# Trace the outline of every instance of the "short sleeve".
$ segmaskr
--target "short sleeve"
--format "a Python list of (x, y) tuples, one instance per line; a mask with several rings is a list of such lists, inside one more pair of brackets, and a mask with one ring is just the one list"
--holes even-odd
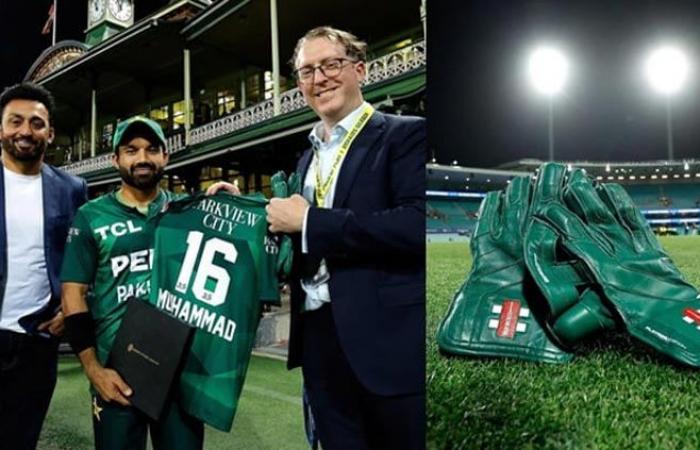
[(60, 278), (62, 282), (74, 282), (86, 284), (91, 284), (94, 280), (96, 269), (98, 253), (97, 245), (87, 219), (82, 210), (78, 210), (68, 234)]

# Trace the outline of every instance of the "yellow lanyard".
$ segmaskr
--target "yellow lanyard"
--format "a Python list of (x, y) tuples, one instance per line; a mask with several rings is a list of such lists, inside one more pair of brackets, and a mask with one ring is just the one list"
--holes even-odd
[(329, 192), (333, 182), (337, 174), (338, 169), (354, 140), (367, 123), (374, 112), (374, 108), (368, 103), (343, 140), (337, 154), (330, 171), (325, 180), (322, 180), (321, 175), (320, 159), (318, 154), (318, 150), (314, 150), (314, 155), (316, 171), (315, 188), (315, 198), (317, 207), (325, 207), (325, 199)]

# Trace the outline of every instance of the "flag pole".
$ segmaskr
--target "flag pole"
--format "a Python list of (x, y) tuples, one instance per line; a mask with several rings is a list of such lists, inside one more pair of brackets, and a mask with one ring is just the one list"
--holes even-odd
[(56, 43), (56, 38), (57, 18), (57, 0), (53, 0), (53, 14), (52, 35), (52, 45), (53, 47)]

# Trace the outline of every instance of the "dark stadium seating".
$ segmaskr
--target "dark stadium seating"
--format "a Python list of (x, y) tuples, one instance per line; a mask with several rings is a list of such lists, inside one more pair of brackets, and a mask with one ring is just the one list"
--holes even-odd
[(656, 183), (658, 184), (640, 185), (626, 185), (624, 186), (636, 204), (641, 209), (665, 209), (698, 208), (700, 204), (700, 184), (684, 184)]
[(473, 229), (476, 224), (477, 212), (480, 205), (480, 199), (452, 199), (448, 200), (444, 199), (429, 199), (426, 210), (427, 214), (426, 226), (428, 233), (458, 233), (471, 235)]
[[(700, 225), (700, 184), (692, 183), (669, 183), (660, 182), (653, 184), (623, 185), (656, 232), (663, 234), (697, 234), (697, 230)], [(477, 214), (481, 199), (475, 198), (441, 197), (429, 196), (426, 211), (426, 230), (428, 234), (458, 234), (471, 236), (477, 221)]]

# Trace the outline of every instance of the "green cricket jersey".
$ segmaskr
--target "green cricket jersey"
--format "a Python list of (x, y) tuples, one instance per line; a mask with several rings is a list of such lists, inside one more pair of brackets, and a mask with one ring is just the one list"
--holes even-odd
[(88, 306), (95, 323), (97, 357), (101, 364), (105, 364), (124, 313), (127, 299), (132, 296), (146, 300), (149, 294), (153, 248), (154, 219), (173, 197), (172, 193), (161, 191), (157, 198), (149, 204), (147, 214), (143, 214), (133, 207), (126, 206), (118, 200), (116, 193), (106, 194), (83, 205), (78, 211), (68, 235), (61, 275), (61, 282), (73, 282), (92, 285), (92, 292), (87, 297)]
[(261, 312), (260, 300), (264, 292), (273, 289), (263, 284), (273, 283), (276, 291), (278, 281), (265, 275), (267, 267), (265, 206), (267, 202), (263, 197), (248, 197), (219, 194), (206, 197), (199, 196), (171, 203), (166, 214), (160, 215), (155, 234), (154, 261), (150, 302), (196, 328), (180, 379), (178, 402), (187, 413), (219, 429), (226, 431), (230, 430), (249, 361)]

